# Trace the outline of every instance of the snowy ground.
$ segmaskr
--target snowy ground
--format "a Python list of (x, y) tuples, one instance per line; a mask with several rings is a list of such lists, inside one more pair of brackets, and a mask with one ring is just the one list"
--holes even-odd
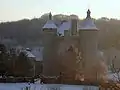
[(42, 85), (38, 84), (32, 84), (28, 85), (27, 83), (13, 83), (15, 84), (11, 83), (7, 84), (5, 83), (1, 83), (0, 86), (0, 90), (26, 90), (25, 87), (30, 87), (30, 89), (28, 90), (83, 90), (83, 88), (90, 88), (87, 90), (99, 90), (98, 87), (93, 86), (89, 86), (75, 85), (70, 85), (56, 84), (46, 84)]

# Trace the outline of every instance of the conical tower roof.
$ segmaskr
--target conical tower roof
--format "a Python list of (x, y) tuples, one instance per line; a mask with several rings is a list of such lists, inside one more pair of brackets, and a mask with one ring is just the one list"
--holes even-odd
[(87, 15), (87, 16), (83, 21), (79, 28), (79, 30), (98, 30), (98, 29), (94, 23), (94, 22), (90, 15), (91, 13), (89, 9), (88, 8)]
[(43, 27), (43, 29), (57, 29), (57, 27), (52, 19), (52, 15), (50, 11), (49, 15), (49, 19)]

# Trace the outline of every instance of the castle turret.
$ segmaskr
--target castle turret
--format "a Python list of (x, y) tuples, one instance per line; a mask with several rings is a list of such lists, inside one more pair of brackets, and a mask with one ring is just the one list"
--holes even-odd
[(52, 34), (52, 32), (56, 33), (57, 31), (57, 27), (52, 19), (52, 15), (50, 11), (49, 15), (49, 19), (43, 27), (43, 29), (42, 27), (43, 31), (47, 32), (51, 32)]
[[(91, 68), (92, 64), (94, 64), (94, 61), (98, 60), (97, 59), (97, 46), (98, 42), (97, 44), (98, 39), (97, 41), (98, 35), (98, 30), (95, 25), (90, 15), (91, 13), (89, 9), (88, 9), (87, 13), (87, 17), (83, 21), (79, 29), (79, 33), (80, 43), (80, 47), (82, 54), (82, 56), (84, 60), (84, 67), (87, 71), (85, 72), (89, 73), (89, 69)], [(88, 74), (87, 77), (89, 76)]]
[(56, 56), (57, 58), (56, 51), (56, 43), (57, 31), (57, 27), (52, 19), (52, 15), (50, 12), (49, 17), (49, 19), (43, 27), (44, 39), (43, 41), (44, 45), (44, 49), (43, 53), (44, 51), (43, 60), (43, 74), (47, 76), (54, 76), (58, 74), (56, 74), (57, 72), (57, 63)]

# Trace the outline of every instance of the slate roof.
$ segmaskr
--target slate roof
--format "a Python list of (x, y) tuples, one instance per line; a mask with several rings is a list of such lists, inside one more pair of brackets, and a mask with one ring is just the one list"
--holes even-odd
[(93, 19), (91, 18), (90, 13), (91, 13), (89, 9), (88, 8), (86, 20), (85, 18), (82, 23), (79, 27), (79, 30), (98, 30), (95, 24), (94, 23)]
[(44, 47), (35, 47), (30, 50), (27, 48), (26, 50), (22, 50), (22, 52), (24, 52), (27, 56), (29, 58), (33, 58), (37, 61), (42, 61), (43, 59), (43, 51)]
[(32, 49), (31, 53), (36, 57), (36, 61), (42, 61), (43, 59), (43, 51), (44, 47), (36, 47)]
[(47, 29), (51, 28), (49, 29), (53, 28), (51, 29), (57, 29), (57, 27), (55, 23), (52, 19), (52, 15), (50, 11), (49, 15), (49, 19), (43, 27), (44, 30), (45, 28)]
[(57, 27), (54, 22), (53, 20), (48, 20), (44, 26), (43, 25), (43, 29), (48, 28), (46, 29), (52, 28), (53, 29), (57, 29)]
[(26, 53), (27, 57), (31, 58), (35, 58), (36, 56), (33, 55), (30, 51), (26, 51)]
[(71, 21), (66, 21), (64, 22), (60, 25), (60, 26), (57, 31), (59, 33), (63, 36), (64, 36), (64, 30), (70, 30), (71, 28)]
[[(43, 27), (43, 29), (47, 28), (48, 29), (57, 29), (57, 34), (61, 34), (61, 36), (64, 36), (64, 30), (70, 30), (71, 28), (71, 20), (69, 21), (65, 21), (60, 24), (59, 22), (58, 25), (54, 23), (56, 22), (52, 20), (52, 16), (50, 12), (49, 16), (49, 19)], [(88, 8), (87, 15), (86, 19), (84, 19), (81, 25), (77, 25), (77, 30), (98, 30), (98, 29), (94, 23), (94, 22), (90, 15), (91, 13), (89, 9)]]

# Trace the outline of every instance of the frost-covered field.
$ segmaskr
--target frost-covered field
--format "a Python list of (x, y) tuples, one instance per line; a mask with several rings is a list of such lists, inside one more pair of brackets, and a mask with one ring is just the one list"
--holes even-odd
[(99, 90), (98, 87), (94, 86), (89, 86), (75, 85), (70, 85), (56, 84), (46, 84), (42, 85), (38, 84), (32, 84), (28, 85), (27, 83), (13, 83), (15, 84), (11, 83), (6, 83), (8, 84), (4, 83), (1, 83), (0, 86), (0, 90), (27, 90), (24, 88), (29, 87), (30, 89), (28, 90), (83, 90), (83, 88), (90, 88), (87, 90)]

